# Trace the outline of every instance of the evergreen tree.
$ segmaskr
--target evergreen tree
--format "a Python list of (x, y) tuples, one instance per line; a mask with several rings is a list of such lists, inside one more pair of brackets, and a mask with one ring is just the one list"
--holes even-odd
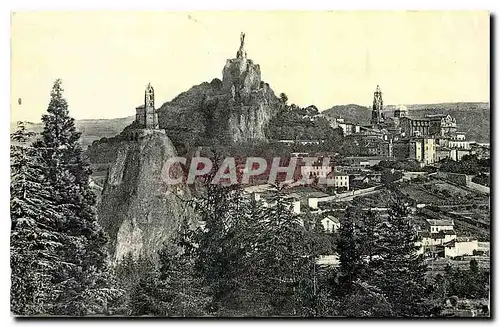
[(83, 156), (83, 151), (79, 143), (80, 133), (76, 131), (74, 119), (69, 116), (67, 101), (63, 98), (63, 90), (61, 84), (61, 80), (57, 80), (52, 88), (51, 97), (47, 112), (42, 118), (44, 126), (41, 137), (33, 146), (39, 151), (45, 169), (44, 174), (51, 189), (56, 205), (63, 206), (66, 210), (63, 218), (58, 221), (58, 232), (65, 234), (65, 242), (58, 254), (58, 260), (62, 263), (62, 268), (57, 270), (53, 278), (53, 282), (58, 285), (58, 290), (55, 294), (56, 298), (52, 313), (59, 315), (80, 315), (106, 313), (107, 301), (121, 293), (110, 286), (105, 247), (107, 240), (104, 233), (97, 222), (95, 210), (96, 199), (89, 185), (90, 166)]
[(341, 222), (337, 244), (337, 249), (339, 256), (340, 266), (338, 279), (333, 293), (337, 297), (339, 314), (343, 316), (364, 317), (383, 317), (392, 315), (392, 307), (382, 290), (373, 283), (372, 279), (379, 266), (384, 265), (379, 256), (379, 235), (378, 228), (380, 223), (379, 218), (373, 212), (361, 210), (357, 203), (347, 208), (345, 217)]
[(331, 290), (327, 280), (331, 277), (330, 270), (317, 265), (316, 261), (319, 256), (334, 253), (334, 234), (327, 234), (321, 221), (325, 216), (310, 213), (307, 208), (301, 213), (301, 217), (304, 222), (305, 231), (304, 250), (310, 259), (307, 263), (310, 267), (309, 270), (311, 275), (308, 289), (304, 289), (304, 309), (309, 310), (309, 315), (316, 316), (333, 315), (335, 311), (336, 307), (331, 301)]
[(178, 316), (185, 317), (202, 316), (207, 314), (207, 308), (211, 300), (209, 295), (208, 288), (203, 284), (203, 280), (195, 271), (193, 258), (183, 253), (183, 249), (175, 245), (167, 245), (159, 252), (160, 262), (160, 286), (162, 290), (162, 301), (167, 303), (166, 316)]
[(393, 315), (391, 303), (389, 303), (381, 290), (375, 286), (371, 285), (364, 281), (357, 280), (353, 283), (351, 291), (342, 302), (340, 306), (342, 315), (350, 317), (389, 317)]
[(245, 287), (243, 285), (245, 273), (249, 258), (248, 251), (253, 250), (251, 245), (255, 240), (247, 225), (248, 219), (247, 204), (243, 198), (241, 188), (237, 185), (211, 184), (213, 178), (218, 169), (218, 153), (214, 151), (213, 161), (214, 165), (212, 172), (206, 175), (203, 181), (204, 194), (191, 202), (199, 219), (204, 222), (204, 227), (196, 230), (190, 237), (190, 241), (184, 243), (190, 243), (195, 246), (188, 246), (187, 248), (194, 260), (195, 271), (203, 278), (205, 284), (211, 291), (211, 313), (225, 315), (242, 315), (242, 299)]
[(337, 288), (335, 291), (338, 296), (342, 297), (352, 292), (353, 288), (353, 283), (361, 277), (363, 273), (365, 264), (361, 247), (363, 242), (356, 224), (357, 219), (361, 211), (353, 207), (348, 207), (345, 216), (341, 221), (339, 232), (339, 237), (336, 245), (340, 263), (338, 282)]
[(417, 247), (415, 245), (417, 238), (416, 230), (409, 220), (407, 208), (400, 202), (395, 202), (391, 208), (387, 221), (380, 225), (379, 235), (380, 235), (378, 250), (382, 263), (373, 273), (372, 279), (375, 286), (382, 290), (393, 309), (394, 315), (399, 316), (421, 316), (428, 310), (425, 306), (425, 299), (427, 295), (426, 275), (427, 267), (424, 263), (422, 256), (416, 254)]
[(31, 147), (31, 139), (35, 134), (26, 130), (25, 123), (19, 122), (17, 130), (11, 136), (11, 184), (10, 188), (11, 196), (10, 204), (11, 226), (11, 311), (17, 315), (40, 315), (49, 314), (52, 308), (54, 288), (52, 284), (52, 276), (55, 270), (60, 267), (60, 263), (54, 260), (54, 253), (61, 248), (64, 237), (56, 228), (58, 219), (61, 219), (61, 208), (54, 203), (51, 189), (44, 177), (44, 167), (41, 162), (37, 151)]
[(446, 291), (446, 296), (457, 296), (463, 298), (487, 298), (489, 295), (489, 273), (480, 268), (479, 267), (477, 261), (473, 259), (470, 262), (468, 270), (462, 270), (457, 267), (447, 266), (445, 272), (443, 279), (447, 286)]
[(135, 316), (147, 315), (156, 316), (185, 317), (202, 316), (207, 314), (207, 308), (210, 303), (209, 289), (203, 283), (203, 278), (195, 270), (194, 246), (191, 242), (192, 233), (186, 219), (184, 220), (174, 240), (165, 244), (163, 248), (158, 252), (159, 263), (139, 257), (137, 262), (130, 256), (126, 256), (119, 265), (119, 272), (125, 274), (129, 272), (135, 276), (140, 271), (139, 278), (133, 278), (133, 282), (127, 282), (133, 287), (129, 287), (128, 314)]
[(161, 286), (160, 279), (160, 273), (158, 267), (151, 263), (148, 268), (140, 278), (137, 284), (133, 286), (130, 296), (129, 307), (129, 315), (134, 316), (168, 316), (169, 302), (162, 300), (166, 298), (163, 287)]
[(269, 315), (283, 315), (287, 316), (302, 315), (312, 315), (311, 307), (314, 302), (313, 282), (315, 255), (307, 252), (305, 231), (298, 218), (290, 209), (291, 204), (284, 196), (282, 189), (274, 189), (271, 198), (272, 205), (264, 209), (261, 220), (264, 228), (261, 238), (261, 249), (258, 253), (257, 267), (259, 275), (262, 281), (262, 292), (271, 297)]
[(225, 305), (233, 302), (232, 298), (234, 287), (234, 279), (236, 275), (235, 269), (237, 268), (236, 261), (239, 256), (240, 249), (231, 245), (233, 234), (233, 224), (240, 216), (241, 195), (240, 190), (231, 186), (215, 185), (209, 184), (207, 188), (206, 196), (198, 200), (195, 205), (195, 209), (200, 216), (200, 219), (205, 222), (205, 226), (203, 230), (199, 230), (194, 236), (193, 242), (197, 245), (195, 256), (195, 265), (197, 270), (204, 278), (206, 283), (212, 291), (213, 310), (220, 311)]

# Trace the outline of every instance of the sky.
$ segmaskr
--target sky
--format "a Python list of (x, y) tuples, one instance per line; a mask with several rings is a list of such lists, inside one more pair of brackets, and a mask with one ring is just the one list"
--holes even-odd
[(490, 97), (489, 74), (489, 12), (466, 11), (434, 12), (208, 12), (125, 12), (96, 11), (92, 12), (18, 12), (11, 15), (11, 121), (24, 120), (36, 122), (46, 110), (53, 81), (58, 78), (62, 79), (71, 115), (77, 119), (112, 118), (131, 116), (143, 101), (145, 87), (149, 82), (154, 86), (157, 107), (194, 85), (217, 78), (222, 79), (222, 70), (227, 59), (234, 58), (239, 47), (240, 32), (246, 32), (245, 47), (249, 58), (260, 65), (263, 80), (269, 83), (277, 95), (285, 91), (290, 102), (301, 106), (314, 105), (323, 110), (337, 104), (351, 104), (370, 105), (376, 85), (380, 85), (384, 96), (384, 104), (401, 104), (478, 101), (488, 102)]

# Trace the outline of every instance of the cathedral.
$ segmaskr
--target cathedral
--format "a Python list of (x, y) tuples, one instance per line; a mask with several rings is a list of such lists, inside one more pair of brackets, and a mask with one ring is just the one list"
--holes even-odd
[(136, 108), (136, 123), (138, 128), (151, 129), (158, 129), (158, 116), (155, 109), (154, 102), (154, 90), (150, 83), (147, 84), (144, 97), (144, 104)]

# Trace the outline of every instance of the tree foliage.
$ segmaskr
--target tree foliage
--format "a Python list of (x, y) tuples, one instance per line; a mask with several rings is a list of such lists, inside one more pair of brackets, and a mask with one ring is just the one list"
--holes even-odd
[[(110, 284), (111, 278), (108, 269), (107, 255), (105, 251), (106, 237), (97, 222), (95, 211), (95, 197), (89, 185), (90, 167), (84, 158), (79, 142), (80, 134), (76, 130), (73, 118), (69, 117), (68, 106), (62, 92), (61, 80), (57, 80), (54, 84), (47, 112), (42, 118), (44, 128), (39, 138), (32, 144), (27, 145), (27, 134), (23, 126), (13, 136), (13, 140), (22, 144), (13, 146), (11, 151), (13, 164), (12, 168), (11, 201), (12, 232), (11, 239), (13, 256), (12, 265), (12, 275), (16, 283), (13, 289), (13, 312), (21, 314), (85, 315), (109, 313), (108, 302), (122, 294)], [(17, 299), (26, 289), (30, 290), (25, 294), (33, 294), (29, 300), (25, 298), (17, 305)], [(37, 274), (31, 281), (23, 275), (22, 269), (25, 274)], [(31, 308), (26, 312), (20, 307)], [(36, 301), (36, 309), (30, 305)]]

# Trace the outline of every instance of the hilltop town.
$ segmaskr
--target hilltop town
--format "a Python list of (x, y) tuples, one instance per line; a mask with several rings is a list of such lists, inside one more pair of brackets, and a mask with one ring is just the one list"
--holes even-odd
[[(159, 106), (153, 83), (148, 83), (144, 91), (144, 102), (128, 113), (134, 116), (118, 134), (94, 139), (85, 151), (93, 172), (83, 183), (96, 194), (97, 225), (108, 237), (97, 247), (109, 256), (117, 286), (123, 289), (126, 296), (110, 304), (112, 314), (138, 315), (225, 316), (257, 315), (276, 316), (368, 316), (485, 317), (489, 315), (490, 234), (490, 143), (474, 141), (450, 113), (434, 113), (416, 117), (406, 106), (384, 106), (383, 84), (374, 86), (369, 123), (346, 118), (331, 112), (321, 112), (313, 105), (304, 108), (290, 103), (285, 92), (278, 94), (264, 81), (260, 66), (248, 57), (243, 32), (235, 58), (227, 59), (221, 77), (195, 86)], [(196, 160), (201, 157), (210, 158), (218, 168), (228, 156), (234, 164), (236, 182), (213, 183), (214, 175), (226, 172), (209, 169), (189, 182), (189, 169), (202, 170)], [(248, 172), (247, 159), (259, 157), (268, 167), (242, 183), (242, 177)], [(275, 161), (283, 168), (294, 163), (290, 173), (278, 172), (276, 184), (269, 181)], [(51, 95), (67, 107), (58, 81)], [(166, 182), (172, 176), (183, 183), (172, 185)], [(179, 159), (182, 164), (166, 166), (166, 162)], [(73, 144), (53, 151), (78, 148)], [(55, 168), (63, 167), (50, 159)]]

